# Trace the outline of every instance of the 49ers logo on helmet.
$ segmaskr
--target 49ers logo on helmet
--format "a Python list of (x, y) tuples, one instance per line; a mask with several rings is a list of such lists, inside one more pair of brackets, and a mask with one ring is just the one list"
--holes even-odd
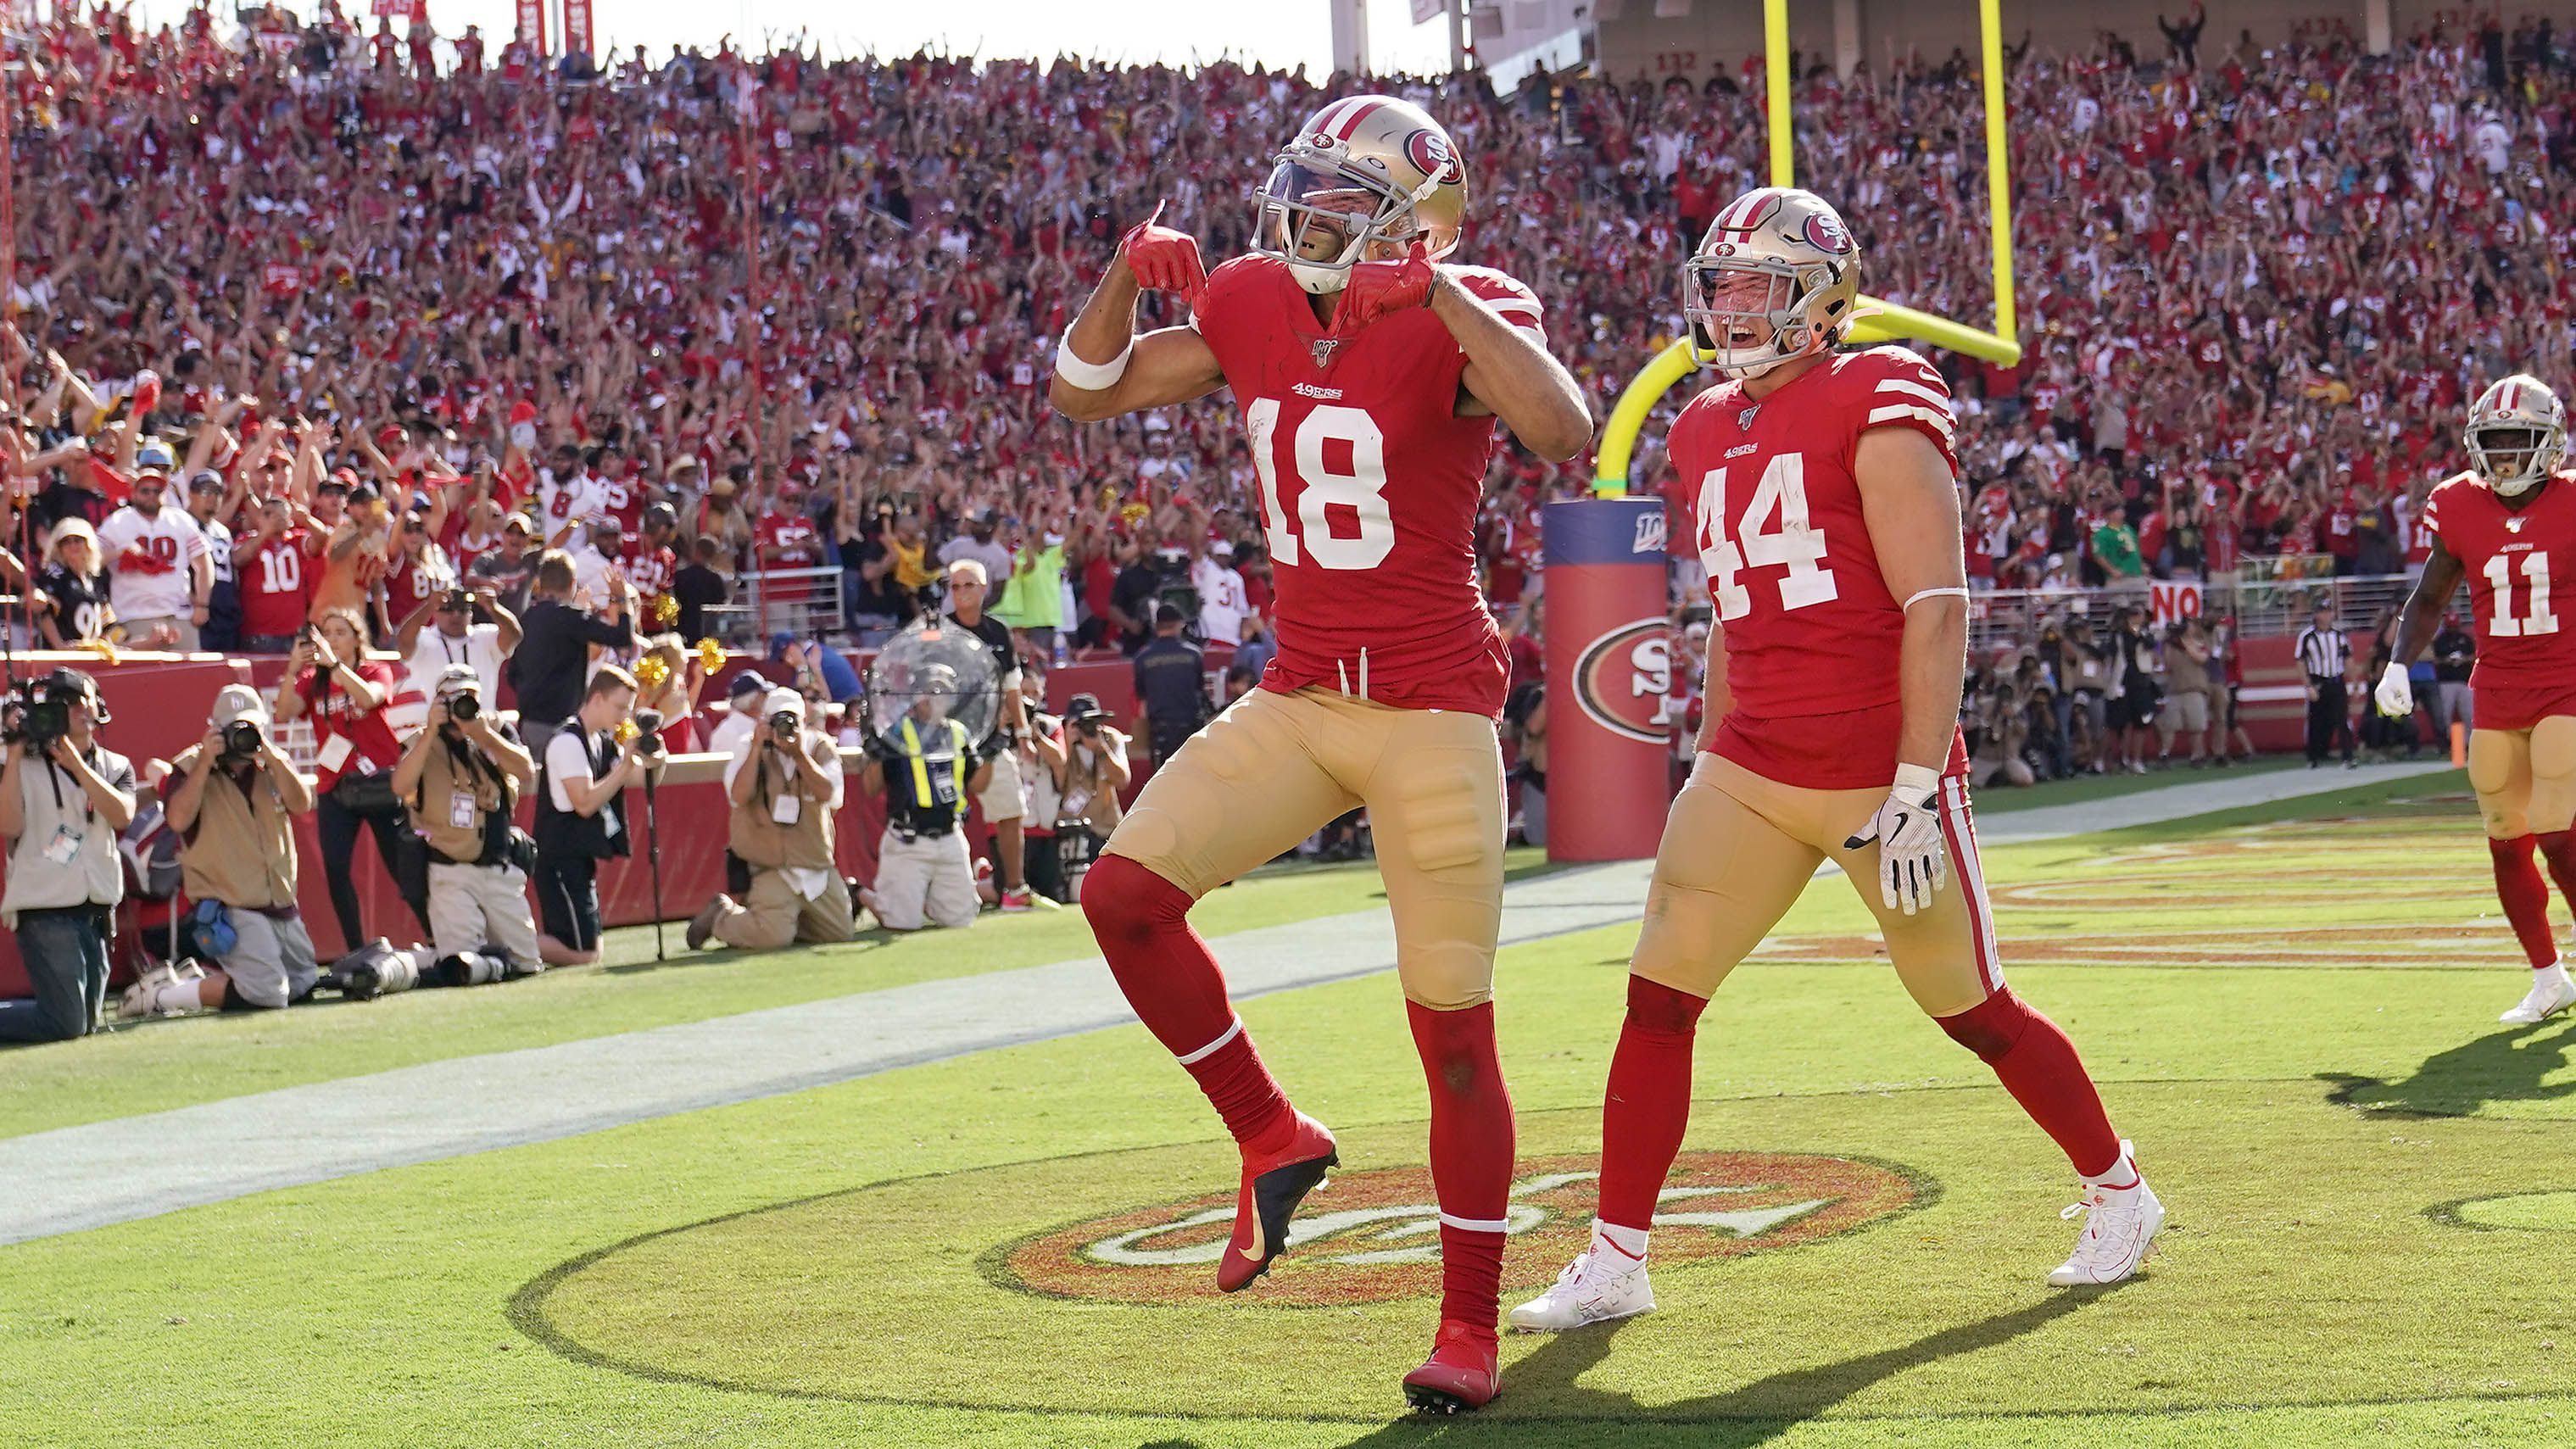
[(1670, 682), (1670, 642), (1668, 621), (1656, 616), (1637, 620), (1598, 636), (1581, 651), (1573, 674), (1577, 700), (1584, 713), (1604, 729), (1643, 743), (1665, 744), (1671, 732), (1666, 700)]
[(1850, 235), (1838, 219), (1826, 213), (1819, 212), (1810, 214), (1803, 226), (1803, 237), (1818, 250), (1837, 255), (1850, 251), (1853, 244)]
[(1462, 176), (1460, 164), (1447, 138), (1437, 130), (1424, 129), (1414, 131), (1405, 139), (1404, 148), (1407, 159), (1427, 178), (1435, 177), (1444, 183), (1456, 183)]

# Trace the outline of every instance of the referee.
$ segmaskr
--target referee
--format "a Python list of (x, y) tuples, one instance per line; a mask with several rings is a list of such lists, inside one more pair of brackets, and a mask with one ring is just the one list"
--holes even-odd
[(2320, 602), (2314, 609), (2311, 625), (2297, 637), (2296, 655), (2306, 675), (2307, 720), (2306, 755), (2310, 768), (2324, 764), (2330, 748), (2339, 745), (2342, 761), (2348, 768), (2356, 765), (2355, 740), (2347, 712), (2346, 672), (2350, 648), (2346, 635), (2334, 626), (2331, 605)]

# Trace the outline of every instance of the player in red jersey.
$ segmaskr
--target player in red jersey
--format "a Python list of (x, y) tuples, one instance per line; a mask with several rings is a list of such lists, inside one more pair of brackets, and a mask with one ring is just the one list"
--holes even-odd
[(2476, 649), (2470, 684), (2475, 716), (2468, 749), (2468, 773), (2479, 802), (2501, 903), (2535, 974), (2529, 992), (2499, 1020), (2532, 1025), (2576, 1003), (2576, 991), (2548, 919), (2548, 886), (2532, 856), (2535, 844), (2572, 906), (2576, 901), (2576, 633), (2562, 619), (2565, 595), (2553, 604), (2552, 577), (2576, 580), (2576, 478), (2556, 471), (2569, 446), (2561, 402), (2543, 383), (2517, 374), (2493, 383), (2472, 405), (2463, 438), (2473, 467), (2435, 486), (2421, 515), (2434, 537), (2421, 576), (2400, 615), (2399, 638), (2374, 696), (2383, 713), (2410, 720), (2415, 709), (2408, 668), (2431, 641), (2461, 581), (2469, 582)]
[(1906, 348), (1838, 349), (1860, 291), (1860, 251), (1832, 207), (1806, 191), (1762, 187), (1722, 209), (1685, 269), (1684, 309), (1696, 358), (1730, 376), (1686, 405), (1668, 439), (1716, 609), (1706, 710), (1695, 766), (1668, 819), (1632, 964), (1627, 1013), (1607, 1083), (1597, 1217), (1591, 1245), (1543, 1296), (1512, 1311), (1515, 1327), (1558, 1330), (1652, 1309), (1645, 1270), (1648, 1230), (1688, 1121), (1695, 1022), (1731, 969), (1767, 935), (1827, 859), (1841, 866), (1877, 919), (1894, 970), (1920, 1009), (1993, 1068), (2013, 1097), (2065, 1151), (2082, 1180), (2087, 1223), (2071, 1256), (2048, 1276), (2057, 1285), (2116, 1283), (2134, 1272), (2164, 1218), (2067, 1037), (2004, 984), (1971, 825), (1959, 720), (1967, 614), (1950, 393), (1937, 370)]
[[(1514, 1143), (1510, 1104), (1495, 1057), (1491, 992), (1504, 841), (1497, 721), (1507, 679), (1504, 648), (1477, 586), (1474, 528), (1497, 416), (1533, 451), (1561, 461), (1589, 442), (1591, 421), (1577, 384), (1546, 350), (1538, 297), (1501, 272), (1436, 264), (1456, 246), (1465, 208), (1465, 170), (1440, 125), (1410, 103), (1367, 95), (1328, 104), (1282, 150), (1257, 200), (1255, 251), (1203, 274), (1195, 240), (1149, 219), (1132, 230), (1059, 349), (1049, 397), (1068, 417), (1090, 422), (1231, 390), (1242, 409), (1260, 484), (1274, 579), (1278, 647), (1258, 687), (1205, 728), (1155, 775), (1087, 878), (1082, 902), (1113, 972), (1141, 1019), (1205, 1090), (1243, 1151), (1237, 1220), (1217, 1273), (1227, 1292), (1249, 1286), (1284, 1246), (1291, 1212), (1337, 1160), (1333, 1135), (1292, 1108), (1233, 1014), (1218, 963), (1185, 919), (1193, 901), (1358, 806), (1368, 806), (1397, 939), (1398, 969), (1431, 1095), (1430, 1158), (1438, 1202), (1445, 1290), (1432, 1358), (1404, 1380), (1409, 1401), (1435, 1412), (1478, 1407), (1497, 1391), (1496, 1301)], [(1183, 293), (1193, 305), (1191, 324), (1134, 336), (1139, 288)]]

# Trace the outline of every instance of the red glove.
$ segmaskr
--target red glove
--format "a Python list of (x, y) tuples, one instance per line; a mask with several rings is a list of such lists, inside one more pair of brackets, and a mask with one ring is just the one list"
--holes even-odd
[(135, 378), (133, 394), (133, 414), (139, 418), (148, 416), (156, 409), (163, 391), (163, 383), (156, 371), (147, 369), (139, 372)]
[(1196, 311), (1204, 297), (1206, 276), (1195, 237), (1157, 223), (1165, 204), (1158, 202), (1153, 214), (1122, 236), (1118, 251), (1143, 289), (1181, 293)]
[(1340, 338), (1351, 336), (1380, 318), (1399, 311), (1426, 305), (1437, 274), (1422, 242), (1417, 240), (1405, 257), (1390, 261), (1364, 261), (1353, 265), (1337, 305), (1330, 336)]
[(152, 573), (154, 560), (140, 545), (126, 548), (119, 556), (116, 567), (119, 572)]

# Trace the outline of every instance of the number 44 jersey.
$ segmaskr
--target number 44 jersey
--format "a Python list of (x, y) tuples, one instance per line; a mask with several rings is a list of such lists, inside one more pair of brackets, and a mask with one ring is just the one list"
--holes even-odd
[(2471, 680), (2478, 729), (2525, 730), (2547, 715), (2576, 714), (2576, 631), (2565, 627), (2566, 595), (2553, 593), (2553, 580), (2576, 580), (2576, 476), (2558, 474), (2543, 482), (2522, 509), (2510, 508), (2476, 477), (2463, 473), (2436, 485), (2429, 497), (2422, 518), (2464, 567), (2469, 587), (2477, 651)]
[[(1508, 660), (1478, 583), (1473, 532), (1495, 432), (1492, 416), (1457, 416), (1466, 357), (1447, 328), (1427, 307), (1393, 313), (1349, 337), (1333, 339), (1281, 259), (1252, 254), (1217, 267), (1193, 324), (1212, 350), (1243, 412), (1274, 575), (1278, 645), (1261, 687), (1284, 693), (1316, 684), (1399, 708), (1468, 710), (1498, 716), (1508, 676)], [(1489, 268), (1446, 269), (1508, 321), (1543, 337), (1539, 300), (1525, 285)]]
[[(1860, 437), (1875, 427), (1903, 427), (1928, 435), (1957, 472), (1949, 391), (1937, 370), (1910, 350), (1893, 346), (1835, 353), (1755, 403), (1735, 380), (1707, 389), (1682, 411), (1669, 434), (1669, 452), (1723, 638), (1729, 706), (1712, 746), (1716, 753), (1779, 783), (1814, 789), (1884, 788), (1893, 777), (1901, 725), (1900, 656), (1905, 613), (1880, 572), (1880, 552), (1895, 548), (1960, 551), (1961, 537), (1872, 540), (1854, 468)], [(1964, 751), (1955, 738), (1946, 774), (1965, 769)]]

